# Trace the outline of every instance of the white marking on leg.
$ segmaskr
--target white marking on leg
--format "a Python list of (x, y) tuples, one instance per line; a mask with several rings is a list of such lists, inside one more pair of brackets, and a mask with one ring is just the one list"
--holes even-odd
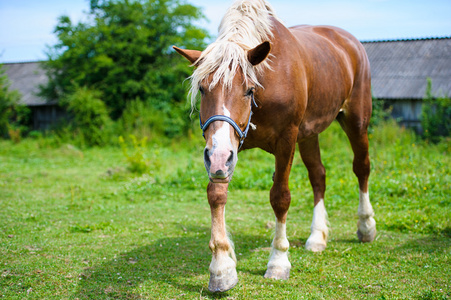
[(362, 236), (362, 238), (358, 237), (363, 241), (368, 242), (373, 240), (375, 236), (376, 230), (376, 223), (374, 219), (374, 213), (369, 197), (369, 193), (365, 193), (360, 190), (359, 201), (358, 214), (359, 218), (358, 225), (358, 230)]
[[(227, 290), (233, 287), (237, 283), (236, 260), (235, 253), (233, 247), (233, 243), (229, 237), (227, 231), (224, 233), (223, 229), (226, 229), (225, 220), (225, 207), (223, 207), (223, 222), (216, 222), (212, 219), (212, 232), (210, 246), (212, 253), (212, 259), (209, 267), (210, 277), (209, 289), (214, 292)], [(224, 238), (226, 240), (229, 246), (227, 250), (215, 248), (215, 242), (223, 242)]]
[(313, 215), (313, 219), (311, 227), (311, 234), (307, 241), (305, 245), (306, 249), (314, 252), (318, 252), (322, 251), (326, 248), (327, 242), (328, 233), (327, 218), (327, 214), (324, 203), (324, 199), (321, 199), (314, 208)]
[(275, 236), (272, 243), (272, 249), (270, 258), (267, 267), (270, 268), (280, 268), (284, 270), (289, 272), (291, 268), (291, 264), (288, 259), (289, 242), (286, 235), (286, 224), (279, 222), (276, 218), (276, 223)]
[[(212, 218), (211, 240), (213, 242), (210, 246), (212, 253), (213, 251), (213, 256), (214, 258), (217, 253), (218, 255), (219, 256), (230, 256), (230, 257), (236, 264), (236, 256), (234, 250), (234, 244), (230, 237), (229, 233), (225, 230), (225, 237), (223, 236), (222, 229), (226, 228), (225, 219), (225, 205), (223, 208), (223, 222), (218, 222), (217, 220), (213, 219)], [(224, 238), (226, 239), (229, 246), (227, 252), (222, 251), (218, 251), (215, 247), (215, 241), (219, 241)]]
[(359, 197), (359, 201), (358, 214), (360, 218), (367, 218), (372, 217), (374, 216), (374, 212), (371, 204), (369, 198), (369, 193), (365, 193), (361, 191), (360, 190)]

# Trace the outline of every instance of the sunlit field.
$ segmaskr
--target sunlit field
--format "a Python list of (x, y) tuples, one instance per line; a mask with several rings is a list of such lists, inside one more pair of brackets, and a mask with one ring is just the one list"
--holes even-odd
[(327, 171), (326, 207), (328, 211), (331, 231), (327, 249), (321, 253), (311, 253), (304, 249), (312, 217), (313, 198), (307, 172), (299, 156), (295, 158), (290, 179), (292, 198), (287, 224), (287, 232), (290, 244), (291, 277), (287, 282), (263, 279), (273, 234), (274, 216), (268, 200), (274, 166), (273, 157), (259, 149), (240, 153), (236, 172), (230, 188), (226, 220), (235, 245), (239, 283), (233, 290), (222, 294), (211, 294), (208, 290), (210, 252), (208, 245), (210, 234), (210, 213), (205, 191), (208, 180), (203, 166), (202, 155), (204, 144), (201, 136), (165, 143), (149, 142), (145, 150), (150, 170), (140, 176), (131, 172), (120, 147), (79, 149), (69, 144), (51, 146), (44, 138), (23, 140), (20, 144), (0, 140), (0, 298), (9, 299), (337, 299), (449, 299), (451, 295), (451, 161), (449, 140), (436, 145), (430, 145), (420, 140), (411, 133), (390, 122), (379, 126), (370, 136), (372, 166), (370, 193), (378, 229), (376, 240), (370, 244), (359, 243), (355, 232), (357, 228), (358, 184), (352, 170), (352, 152), (345, 136), (336, 123), (320, 136), (323, 162)]

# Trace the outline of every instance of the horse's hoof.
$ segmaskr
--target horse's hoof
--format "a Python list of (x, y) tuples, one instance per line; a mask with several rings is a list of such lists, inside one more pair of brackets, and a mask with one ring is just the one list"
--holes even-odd
[(327, 227), (323, 230), (312, 230), (312, 231), (309, 237), (306, 242), (305, 247), (306, 250), (314, 252), (321, 252), (325, 250), (327, 244), (327, 240), (328, 232)]
[(359, 230), (357, 231), (357, 235), (359, 240), (364, 243), (366, 243), (374, 241), (377, 232), (375, 228), (374, 230), (373, 230), (366, 234), (364, 234)]
[(209, 291), (214, 293), (221, 292), (225, 292), (235, 287), (238, 282), (238, 280), (237, 273), (235, 268), (229, 268), (225, 273), (218, 275), (211, 273), (210, 272), (210, 276), (209, 287), (208, 286)]
[(371, 217), (369, 218), (363, 219), (359, 219), (357, 226), (358, 228), (357, 235), (359, 240), (364, 243), (371, 242), (375, 239), (377, 231), (376, 228), (376, 224), (375, 220)]
[(326, 248), (326, 243), (320, 242), (312, 242), (308, 240), (305, 246), (306, 250), (314, 252), (321, 252), (325, 250)]
[(289, 278), (290, 272), (290, 268), (274, 267), (269, 267), (266, 272), (264, 276), (264, 278), (269, 278), (279, 280), (288, 280)]

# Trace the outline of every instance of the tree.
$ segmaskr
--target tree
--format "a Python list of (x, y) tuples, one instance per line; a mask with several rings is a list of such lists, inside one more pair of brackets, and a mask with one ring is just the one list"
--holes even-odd
[(21, 97), (20, 93), (16, 90), (10, 91), (10, 83), (8, 78), (4, 70), (2, 65), (0, 65), (0, 137), (7, 137), (9, 133), (10, 125), (11, 120), (17, 107), (19, 106), (19, 102)]
[(140, 100), (165, 115), (185, 104), (186, 92), (181, 82), (191, 73), (189, 67), (172, 51), (171, 46), (177, 44), (188, 48), (201, 49), (205, 47), (206, 31), (193, 24), (204, 17), (199, 8), (178, 0), (91, 0), (91, 8), (86, 21), (74, 25), (68, 16), (61, 16), (55, 29), (59, 42), (48, 51), (48, 61), (45, 65), (50, 82), (41, 88), (41, 95), (51, 99), (62, 99), (73, 93), (76, 87), (85, 87), (102, 92), (103, 98), (112, 119), (117, 120), (122, 114), (127, 102)]

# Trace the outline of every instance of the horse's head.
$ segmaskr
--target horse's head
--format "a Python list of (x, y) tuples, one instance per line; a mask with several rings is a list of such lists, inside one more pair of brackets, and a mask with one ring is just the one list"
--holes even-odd
[[(235, 166), (238, 160), (237, 153), (246, 136), (250, 125), (251, 111), (254, 100), (254, 92), (258, 84), (248, 77), (243, 68), (243, 63), (236, 63), (232, 62), (227, 65), (225, 70), (218, 66), (211, 68), (211, 72), (206, 72), (193, 88), (201, 94), (200, 121), (206, 142), (204, 153), (204, 163), (210, 179), (213, 183), (227, 183), (231, 180)], [(265, 60), (270, 51), (270, 42), (265, 42), (247, 52), (246, 64), (249, 69)], [(202, 68), (204, 63), (208, 63), (208, 54), (202, 55), (202, 51), (186, 50), (174, 47), (176, 51), (182, 55), (198, 68)]]

